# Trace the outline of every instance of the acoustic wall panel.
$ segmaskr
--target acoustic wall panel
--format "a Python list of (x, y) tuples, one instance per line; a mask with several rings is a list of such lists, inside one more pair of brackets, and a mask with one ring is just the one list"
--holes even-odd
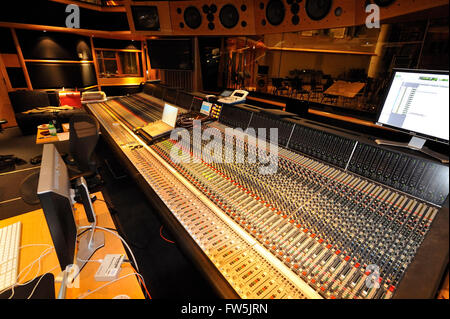
[(34, 89), (52, 89), (65, 87), (66, 88), (83, 88), (96, 85), (96, 77), (93, 63), (78, 63), (74, 64), (70, 63), (27, 63), (26, 66)]

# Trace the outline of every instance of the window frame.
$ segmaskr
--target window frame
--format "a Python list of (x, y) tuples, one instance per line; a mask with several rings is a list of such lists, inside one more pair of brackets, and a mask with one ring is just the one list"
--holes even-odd
[[(136, 77), (141, 77), (142, 75), (141, 62), (138, 55), (142, 54), (142, 50), (134, 49), (119, 49), (99, 48), (95, 48), (95, 52), (99, 74), (98, 73), (99, 78), (113, 78)], [(133, 74), (123, 73), (123, 68), (122, 63), (120, 57), (121, 52), (131, 53), (135, 53), (138, 73)], [(100, 72), (102, 71), (106, 71), (104, 60), (116, 61), (118, 73), (108, 76), (102, 75), (106, 72)], [(115, 58), (105, 58), (103, 54), (106, 51), (115, 52)], [(97, 55), (100, 54), (100, 57)]]

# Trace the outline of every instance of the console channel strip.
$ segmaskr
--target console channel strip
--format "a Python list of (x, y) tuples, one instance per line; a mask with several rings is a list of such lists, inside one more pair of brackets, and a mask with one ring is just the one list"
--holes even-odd
[[(320, 295), (326, 298), (391, 298), (438, 211), (434, 206), (344, 170), (327, 165), (280, 147), (277, 174), (260, 174), (256, 163), (216, 161), (204, 157), (194, 160), (194, 154), (200, 154), (206, 142), (183, 151), (181, 161), (173, 162), (170, 154), (177, 141), (167, 140), (150, 146), (187, 180), (243, 229), (281, 261)], [(254, 155), (258, 152), (257, 145), (236, 137), (236, 145), (230, 145), (235, 151), (234, 157)], [(205, 124), (204, 128), (215, 127), (223, 132), (226, 127), (218, 123)]]

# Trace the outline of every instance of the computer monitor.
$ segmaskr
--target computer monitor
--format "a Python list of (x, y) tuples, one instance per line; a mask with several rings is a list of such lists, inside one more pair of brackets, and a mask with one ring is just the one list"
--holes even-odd
[(177, 106), (187, 110), (190, 110), (192, 103), (193, 96), (192, 95), (185, 92), (182, 92), (180, 91), (177, 96), (176, 103), (175, 103)]
[(429, 154), (427, 149), (423, 147), (427, 139), (447, 144), (449, 143), (449, 75), (448, 71), (413, 70), (405, 69), (394, 69), (393, 73), (383, 105), (378, 116), (377, 124), (381, 126), (385, 126), (408, 133), (412, 136), (411, 140), (408, 144), (377, 140), (377, 143), (390, 145), (407, 147), (422, 151), (432, 156), (437, 154)]
[(69, 178), (67, 168), (64, 162), (53, 144), (45, 144), (43, 150), (37, 193), (41, 203), (54, 245), (57, 256), (62, 270), (63, 270), (69, 265), (74, 264), (77, 234), (77, 229), (73, 213), (74, 193), (70, 186)]
[[(43, 152), (37, 192), (50, 232), (57, 256), (62, 270), (65, 271), (68, 266), (77, 265), (79, 272), (96, 250), (104, 246), (104, 234), (100, 232), (95, 232), (95, 226), (96, 220), (94, 211), (85, 180), (82, 178), (75, 180), (75, 189), (72, 189), (67, 168), (56, 148), (53, 144), (45, 144), (43, 148)], [(73, 213), (73, 206), (76, 196), (80, 197), (86, 212), (87, 218), (91, 225), (88, 231), (78, 238), (78, 246), (76, 245), (77, 239), (77, 227)]]

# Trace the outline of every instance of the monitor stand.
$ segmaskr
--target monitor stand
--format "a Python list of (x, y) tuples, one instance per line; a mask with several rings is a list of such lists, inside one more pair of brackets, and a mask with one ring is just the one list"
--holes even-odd
[(72, 283), (95, 252), (96, 251), (104, 246), (104, 234), (100, 232), (95, 233), (95, 223), (93, 223), (87, 232), (80, 237), (78, 245), (78, 251), (76, 257), (76, 266), (72, 265), (68, 265), (62, 272), (59, 277), (55, 278), (55, 282), (61, 282), (61, 285), (57, 295), (57, 299), (65, 299), (68, 285), (72, 284)]
[(421, 152), (441, 161), (443, 163), (449, 163), (449, 159), (448, 157), (444, 155), (431, 150), (428, 148), (424, 146), (426, 140), (424, 139), (413, 136), (409, 142), (409, 143), (396, 142), (394, 141), (376, 139), (375, 142), (379, 145), (385, 145), (399, 147), (407, 148), (415, 150)]
[(76, 258), (77, 267), (80, 272), (95, 252), (96, 251), (101, 248), (104, 247), (105, 243), (104, 233), (100, 232), (95, 232), (95, 224), (93, 223), (88, 231), (79, 237), (78, 250)]

